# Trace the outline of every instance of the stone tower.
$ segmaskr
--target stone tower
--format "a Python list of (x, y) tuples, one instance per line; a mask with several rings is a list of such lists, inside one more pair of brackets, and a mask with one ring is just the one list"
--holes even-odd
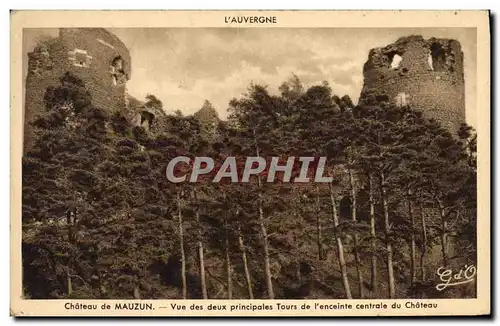
[(81, 79), (84, 83), (92, 98), (92, 105), (112, 112), (127, 109), (127, 97), (126, 82), (131, 78), (131, 59), (129, 51), (119, 38), (104, 28), (61, 28), (57, 38), (49, 40), (36, 46), (32, 52), (28, 54), (28, 69), (26, 81), (24, 132), (25, 149), (28, 148), (33, 136), (30, 124), (36, 116), (44, 111), (44, 96), (48, 86), (57, 87), (60, 83), (60, 78), (67, 72)]
[(414, 108), (422, 110), (427, 117), (436, 119), (445, 127), (452, 132), (456, 131), (461, 123), (465, 121), (465, 98), (463, 56), (460, 43), (455, 40), (431, 38), (427, 40), (420, 36), (411, 36), (400, 38), (394, 43), (381, 48), (371, 49), (368, 59), (363, 68), (364, 84), (360, 97), (360, 104), (368, 104), (377, 102), (388, 101), (398, 105), (410, 105)]

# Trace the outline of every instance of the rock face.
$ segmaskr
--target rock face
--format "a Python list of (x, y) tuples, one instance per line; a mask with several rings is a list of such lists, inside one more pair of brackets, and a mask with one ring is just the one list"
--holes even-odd
[(39, 44), (28, 56), (28, 70), (26, 82), (25, 111), (25, 149), (32, 136), (32, 131), (29, 124), (37, 114), (44, 110), (44, 95), (49, 86), (56, 87), (60, 84), (60, 78), (67, 72), (81, 79), (84, 83), (92, 98), (92, 105), (114, 112), (120, 110), (126, 110), (128, 102), (126, 83), (131, 78), (131, 59), (129, 51), (119, 38), (105, 29), (101, 28), (61, 28), (58, 37)]
[(414, 108), (422, 109), (427, 117), (436, 119), (452, 132), (457, 130), (461, 122), (465, 122), (465, 96), (463, 62), (463, 56), (460, 43), (455, 40), (433, 38), (426, 40), (419, 36), (402, 37), (394, 43), (381, 48), (375, 48), (370, 51), (368, 59), (363, 68), (364, 84), (359, 100), (359, 104), (373, 104), (377, 102), (390, 102), (400, 105), (410, 105)]

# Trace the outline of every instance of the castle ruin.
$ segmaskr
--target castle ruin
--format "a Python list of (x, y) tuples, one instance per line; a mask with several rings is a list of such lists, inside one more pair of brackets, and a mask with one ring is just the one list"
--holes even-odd
[(39, 114), (43, 114), (44, 108), (44, 99), (47, 89), (58, 86), (62, 77), (68, 73), (82, 80), (92, 99), (92, 105), (106, 110), (111, 113), (122, 112), (132, 124), (142, 126), (148, 130), (155, 114), (149, 109), (142, 106), (131, 108), (129, 102), (130, 97), (127, 93), (126, 83), (131, 77), (131, 57), (129, 51), (120, 39), (115, 35), (103, 28), (60, 28), (58, 37), (38, 44), (28, 55), (28, 68), (26, 82), (24, 148), (28, 148), (33, 136), (33, 131), (30, 125)]
[[(33, 136), (30, 124), (44, 109), (44, 97), (48, 87), (57, 87), (62, 76), (69, 72), (83, 81), (92, 99), (92, 105), (113, 112), (122, 112), (133, 125), (142, 126), (148, 131), (156, 115), (164, 113), (141, 105), (131, 109), (126, 85), (131, 76), (131, 59), (129, 51), (120, 39), (115, 35), (103, 28), (60, 28), (58, 37), (50, 42), (39, 43), (29, 55), (25, 102), (25, 148)], [(363, 68), (364, 84), (359, 100), (359, 104), (372, 104), (386, 101), (399, 105), (410, 105), (414, 108), (422, 109), (427, 117), (434, 118), (451, 131), (457, 130), (461, 122), (465, 121), (465, 99), (463, 57), (460, 42), (453, 40), (432, 38), (427, 40), (420, 36), (410, 36), (398, 39), (395, 43), (379, 48), (372, 49)]]
[(389, 102), (402, 106), (409, 105), (414, 108), (422, 110), (427, 117), (435, 119), (452, 132), (456, 131), (465, 119), (465, 98), (463, 56), (460, 43), (455, 40), (431, 38), (427, 40), (420, 36), (410, 36), (398, 39), (395, 43), (379, 48), (372, 49), (369, 53), (369, 57), (363, 68), (364, 84), (359, 100), (359, 104), (371, 104), (383, 102)]

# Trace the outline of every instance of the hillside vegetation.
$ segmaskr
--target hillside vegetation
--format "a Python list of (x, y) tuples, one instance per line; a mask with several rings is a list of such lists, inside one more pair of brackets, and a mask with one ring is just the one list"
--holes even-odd
[[(464, 124), (456, 136), (410, 107), (397, 107), (385, 102), (354, 106), (348, 97), (339, 98), (326, 83), (305, 88), (296, 77), (284, 82), (276, 96), (260, 85), (250, 85), (247, 92), (229, 103), (229, 118), (222, 122), (209, 101), (193, 116), (169, 115), (156, 119), (150, 132), (131, 126), (121, 113), (110, 114), (106, 108), (94, 107), (84, 84), (75, 77), (68, 76), (59, 88), (47, 91), (44, 112), (35, 122), (36, 139), (34, 146), (23, 158), (22, 247), (24, 294), (26, 298), (208, 298), (212, 299), (283, 298), (374, 298), (475, 297), (475, 282), (437, 292), (435, 287), (440, 281), (435, 271), (442, 266), (455, 270), (476, 264), (476, 140), (473, 130)], [(253, 176), (249, 183), (231, 183), (227, 177), (217, 184), (204, 177), (199, 183), (170, 183), (164, 172), (169, 161), (179, 155), (191, 157), (208, 156), (220, 163), (228, 157), (327, 157), (325, 173), (335, 177), (332, 183), (283, 183), (279, 172), (275, 183), (265, 182), (266, 175)]]

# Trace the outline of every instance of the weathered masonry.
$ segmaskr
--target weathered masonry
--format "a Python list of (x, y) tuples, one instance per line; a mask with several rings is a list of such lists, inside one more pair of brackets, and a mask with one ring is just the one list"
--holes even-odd
[(126, 83), (131, 77), (131, 58), (128, 50), (119, 38), (105, 29), (99, 28), (61, 28), (58, 37), (47, 42), (42, 42), (34, 48), (33, 52), (29, 53), (28, 69), (26, 83), (25, 110), (25, 143), (30, 141), (32, 131), (29, 124), (37, 114), (44, 110), (44, 95), (49, 86), (56, 87), (60, 84), (60, 78), (67, 72), (81, 79), (84, 83), (92, 98), (92, 105), (111, 111), (126, 110), (128, 105)]
[(368, 59), (363, 68), (364, 84), (360, 97), (360, 104), (388, 101), (400, 105), (410, 105), (414, 108), (422, 109), (428, 117), (436, 119), (452, 132), (458, 129), (460, 123), (465, 121), (465, 98), (463, 56), (460, 43), (455, 40), (431, 38), (427, 40), (420, 36), (411, 36), (400, 38), (394, 43), (381, 48), (375, 48), (370, 51)]

